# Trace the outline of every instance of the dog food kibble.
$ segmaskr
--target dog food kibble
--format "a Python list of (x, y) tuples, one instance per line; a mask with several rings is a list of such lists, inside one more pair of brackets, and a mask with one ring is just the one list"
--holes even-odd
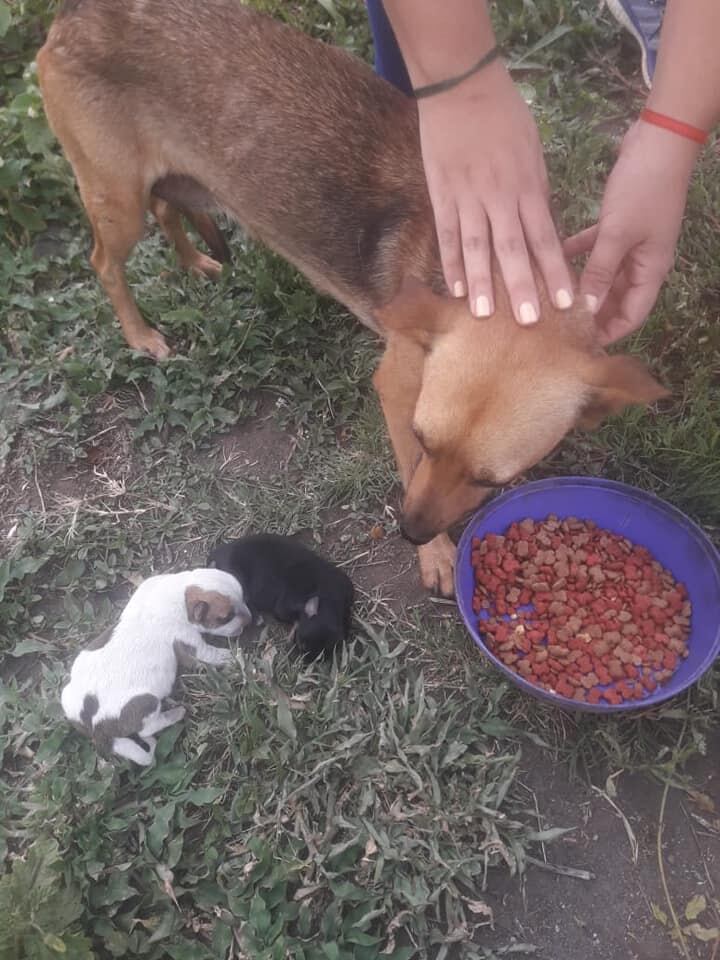
[(681, 660), (687, 656), (691, 609), (686, 589), (643, 548), (590, 522), (571, 518), (562, 521), (552, 515), (544, 521), (525, 520), (511, 525), (503, 535), (488, 534), (483, 538), (473, 538), (471, 554), (475, 585), (473, 612), (487, 614), (477, 622), (488, 648), (506, 665), (530, 683), (561, 696), (583, 702), (616, 704), (645, 698), (673, 675)]

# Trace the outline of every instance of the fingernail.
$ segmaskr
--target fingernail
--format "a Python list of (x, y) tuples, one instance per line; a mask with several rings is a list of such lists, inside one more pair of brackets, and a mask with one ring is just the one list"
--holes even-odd
[(489, 299), (486, 295), (479, 295), (475, 302), (475, 316), (479, 318), (484, 318), (489, 317), (491, 313)]
[(453, 288), (453, 293), (454, 297), (458, 298), (466, 296), (466, 288), (463, 282), (458, 280), (454, 283)]
[(529, 302), (525, 302), (520, 305), (519, 312), (519, 320), (520, 324), (525, 326), (533, 324), (537, 322), (538, 318), (536, 310), (533, 304)]
[(555, 295), (555, 302), (557, 307), (562, 310), (567, 309), (572, 305), (573, 299), (571, 294), (566, 288), (560, 288)]
[(596, 312), (598, 305), (598, 297), (592, 294), (585, 294), (585, 302), (587, 307), (592, 313)]

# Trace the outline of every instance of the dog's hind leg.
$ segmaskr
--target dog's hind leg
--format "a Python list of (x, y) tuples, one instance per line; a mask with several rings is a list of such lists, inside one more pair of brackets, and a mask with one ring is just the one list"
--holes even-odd
[(156, 745), (156, 741), (154, 737), (144, 737), (149, 749), (145, 750), (131, 738), (119, 737), (112, 740), (112, 752), (121, 757), (132, 761), (139, 765), (145, 766), (149, 766), (153, 763)]
[(159, 712), (146, 718), (139, 732), (139, 736), (144, 739), (151, 735), (156, 734), (182, 720), (185, 715), (185, 708), (181, 706), (163, 712)]
[[(170, 203), (156, 196), (150, 196), (150, 208), (166, 237), (175, 249), (182, 268), (207, 277), (214, 280), (218, 279), (222, 270), (221, 264), (216, 260), (198, 250), (191, 242), (183, 226), (180, 213)], [(193, 216), (192, 220), (198, 219), (201, 223), (196, 224), (198, 230), (201, 226), (208, 227), (203, 221), (211, 219), (205, 215), (198, 214)]]
[(151, 184), (145, 182), (141, 160), (134, 161), (133, 137), (117, 131), (103, 106), (103, 97), (98, 94), (92, 106), (88, 107), (79, 98), (77, 77), (67, 75), (49, 41), (38, 54), (38, 69), (47, 117), (75, 173), (82, 201), (91, 224), (95, 242), (90, 261), (111, 302), (129, 346), (161, 360), (171, 352), (162, 335), (145, 323), (132, 296), (125, 274), (125, 263), (144, 231), (144, 215), (147, 208)]

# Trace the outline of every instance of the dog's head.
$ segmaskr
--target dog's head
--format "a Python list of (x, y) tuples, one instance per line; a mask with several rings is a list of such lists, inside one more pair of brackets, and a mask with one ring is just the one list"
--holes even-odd
[(244, 599), (243, 591), (239, 582), (230, 574), (220, 570), (200, 568), (187, 575), (188, 582), (184, 591), (184, 600), (188, 620), (204, 632), (218, 636), (229, 637), (239, 634), (252, 618)]
[(388, 337), (388, 354), (405, 384), (415, 382), (416, 398), (412, 427), (419, 445), (419, 455), (404, 496), (402, 528), (408, 539), (422, 544), (446, 529), (477, 507), (495, 487), (504, 486), (548, 455), (573, 427), (591, 428), (629, 404), (648, 404), (668, 394), (637, 358), (607, 355), (597, 343), (593, 318), (585, 308), (559, 312), (545, 304), (539, 324), (523, 328), (514, 321), (504, 291), (499, 290), (496, 312), (490, 319), (475, 319), (464, 301), (445, 299), (412, 282), (378, 315)]
[(292, 632), (296, 644), (307, 660), (311, 661), (317, 659), (321, 655), (327, 658), (331, 657), (334, 649), (344, 640), (342, 624), (338, 622), (336, 609), (333, 604), (329, 605), (318, 596), (313, 596), (306, 602), (303, 610)]

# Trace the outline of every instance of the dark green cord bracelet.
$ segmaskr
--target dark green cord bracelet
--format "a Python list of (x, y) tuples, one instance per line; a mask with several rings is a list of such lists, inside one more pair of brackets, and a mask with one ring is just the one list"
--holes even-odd
[(474, 74), (478, 72), (490, 64), (500, 56), (501, 52), (497, 44), (479, 60), (476, 64), (460, 75), (441, 81), (417, 88), (413, 90), (413, 95), (415, 99), (422, 99), (452, 89)]

